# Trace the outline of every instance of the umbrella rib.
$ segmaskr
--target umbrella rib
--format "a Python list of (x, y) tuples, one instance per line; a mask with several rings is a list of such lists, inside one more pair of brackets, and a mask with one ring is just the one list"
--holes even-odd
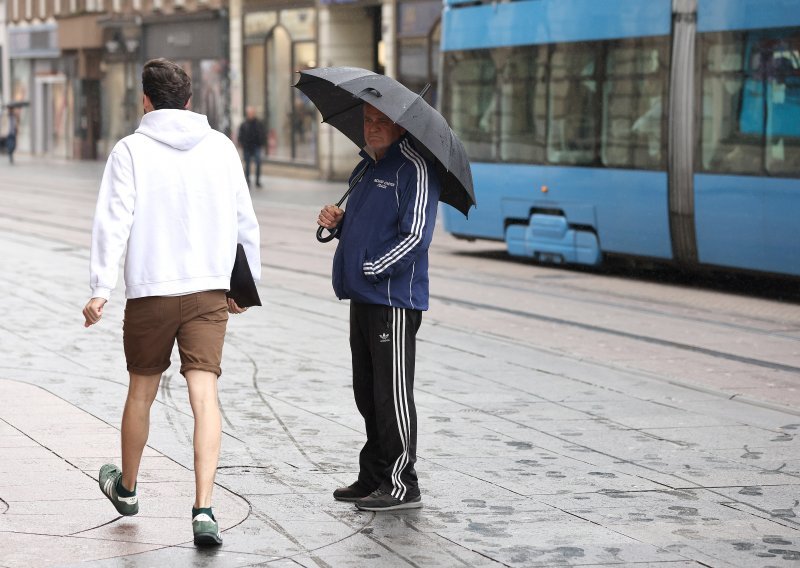
[(330, 115), (327, 117), (323, 117), (323, 123), (329, 123), (331, 119), (335, 118), (350, 111), (358, 106), (362, 105), (363, 101), (359, 99), (358, 103), (339, 111), (334, 114)]

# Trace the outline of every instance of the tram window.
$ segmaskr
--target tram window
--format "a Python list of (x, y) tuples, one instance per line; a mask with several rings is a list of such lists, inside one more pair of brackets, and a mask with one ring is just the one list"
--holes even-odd
[(797, 175), (800, 171), (800, 29), (788, 29), (734, 33), (703, 34), (702, 39), (701, 62), (702, 78), (701, 153), (700, 168), (705, 171), (757, 175)]
[(601, 144), (602, 164), (611, 167), (646, 169), (665, 169), (666, 141), (664, 134), (664, 102), (667, 90), (668, 44), (666, 38), (628, 40), (609, 45), (606, 60), (606, 75), (603, 87), (603, 118)]
[(448, 88), (442, 106), (453, 130), (457, 132), (471, 159), (475, 160), (490, 161), (494, 160), (494, 141), (496, 130), (496, 86), (495, 69), (491, 54), (488, 50), (451, 52), (445, 55), (448, 72), (447, 80)]
[(549, 102), (547, 160), (554, 164), (577, 165), (595, 165), (597, 161), (597, 128), (600, 116), (596, 74), (597, 66), (597, 46), (593, 44), (555, 44), (550, 59), (551, 80), (549, 87)]
[(546, 144), (546, 115), (547, 109), (545, 64), (547, 60), (547, 46), (526, 46), (515, 48), (509, 52), (501, 68), (502, 72), (500, 80), (500, 125), (499, 149), (501, 161), (521, 163), (544, 163)]
[(702, 50), (702, 65), (701, 164), (702, 170), (723, 173), (758, 174), (762, 171), (763, 95), (752, 84), (746, 85), (745, 62), (745, 42), (742, 34), (721, 33), (705, 35)]
[(766, 57), (762, 58), (764, 64), (769, 71), (768, 78), (765, 82), (767, 115), (766, 130), (766, 169), (770, 175), (800, 175), (800, 30), (796, 30), (773, 42)]
[(669, 38), (658, 37), (614, 41), (520, 46), (445, 53), (445, 86), (441, 109), (462, 141), (471, 159), (478, 161), (662, 170), (666, 168), (666, 100), (668, 92)]

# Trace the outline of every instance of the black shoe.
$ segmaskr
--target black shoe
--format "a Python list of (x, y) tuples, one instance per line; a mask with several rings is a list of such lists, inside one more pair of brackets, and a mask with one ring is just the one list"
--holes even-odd
[(263, 185), (259, 182), (261, 181), (257, 181), (256, 183), (256, 187), (261, 188), (262, 186)]
[(359, 510), (368, 511), (389, 511), (407, 509), (421, 508), (423, 505), (419, 494), (408, 496), (401, 500), (394, 497), (389, 493), (379, 488), (368, 496), (358, 500), (354, 503)]
[(370, 495), (372, 491), (358, 480), (349, 486), (336, 489), (333, 493), (334, 500), (352, 502)]

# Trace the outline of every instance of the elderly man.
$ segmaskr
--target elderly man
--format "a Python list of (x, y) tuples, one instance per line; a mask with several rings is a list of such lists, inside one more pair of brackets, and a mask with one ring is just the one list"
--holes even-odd
[(123, 326), (123, 342), (130, 382), (121, 425), (122, 467), (107, 463), (99, 471), (99, 486), (122, 516), (138, 513), (137, 477), (149, 430), (150, 408), (156, 396), (161, 375), (170, 365), (170, 355), (176, 339), (194, 418), (194, 456), (196, 495), (192, 513), (193, 541), (198, 545), (217, 545), (223, 541), (210, 503), (220, 449), (221, 422), (217, 399), (217, 387), (228, 314), (245, 311), (226, 297), (238, 242), (244, 246), (254, 278), (260, 278), (259, 229), (235, 145), (224, 135), (210, 128), (206, 117), (185, 109), (191, 96), (191, 80), (181, 67), (161, 58), (145, 63), (142, 74), (144, 116), (136, 132), (118, 142), (110, 154), (102, 180), (94, 219), (90, 266), (91, 298), (83, 310), (86, 328), (98, 322), (117, 280), (119, 260), (127, 246), (124, 271), (127, 301)]
[(333, 288), (339, 299), (350, 299), (350, 336), (355, 402), (365, 422), (367, 439), (360, 453), (358, 479), (350, 486), (337, 489), (332, 496), (339, 501), (354, 501), (357, 508), (368, 511), (384, 511), (422, 507), (421, 495), (414, 465), (416, 461), (417, 420), (413, 394), (415, 362), (415, 337), (421, 322), (422, 312), (428, 308), (428, 251), (435, 224), (440, 187), (433, 165), (418, 152), (404, 130), (376, 108), (364, 103), (364, 135), (366, 147), (352, 177), (361, 175), (349, 199), (346, 212), (329, 204), (320, 211), (318, 222), (320, 226), (337, 231), (339, 239), (333, 263)]

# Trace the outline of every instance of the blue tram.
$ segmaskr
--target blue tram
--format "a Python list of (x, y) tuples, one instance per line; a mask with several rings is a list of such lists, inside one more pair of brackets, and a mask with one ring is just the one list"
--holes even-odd
[(714, 266), (800, 276), (800, 0), (524, 0), (501, 2), (446, 0), (442, 23), (442, 74), (439, 107), (464, 144), (471, 159), (478, 206), (466, 221), (457, 211), (444, 207), (445, 229), (457, 237), (503, 240), (510, 253), (558, 263), (600, 264), (607, 254), (671, 261), (684, 266)]

